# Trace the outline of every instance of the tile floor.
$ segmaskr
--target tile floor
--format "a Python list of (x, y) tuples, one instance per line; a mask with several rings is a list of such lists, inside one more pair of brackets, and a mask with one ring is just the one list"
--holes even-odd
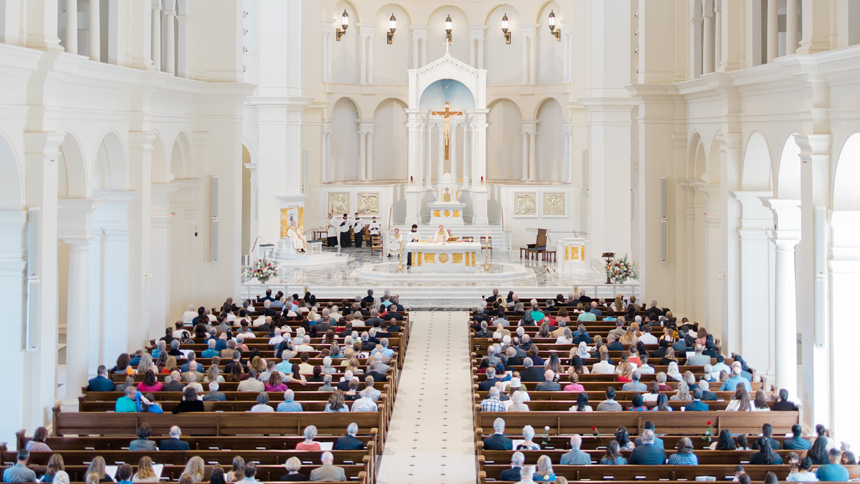
[[(378, 462), (378, 484), (426, 484), (475, 483), (477, 478), (470, 384), (469, 353), (466, 324), (467, 313), (459, 311), (416, 311), (409, 314), (413, 324), (408, 353), (405, 360), (384, 453)], [(439, 362), (448, 362), (444, 379), (439, 377)]]

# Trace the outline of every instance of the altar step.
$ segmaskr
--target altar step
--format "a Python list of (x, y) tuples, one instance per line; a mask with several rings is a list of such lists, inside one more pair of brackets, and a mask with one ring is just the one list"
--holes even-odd
[[(463, 226), (445, 227), (451, 229), (452, 236), (459, 237), (469, 236), (474, 237), (476, 241), (481, 237), (488, 236), (492, 238), (493, 246), (493, 251), (506, 251), (509, 247), (509, 234), (502, 230), (501, 225), (475, 225), (467, 224)], [(419, 231), (425, 239), (430, 237), (439, 227), (427, 225), (419, 225)], [(410, 232), (411, 226), (402, 225), (398, 226), (402, 232)]]

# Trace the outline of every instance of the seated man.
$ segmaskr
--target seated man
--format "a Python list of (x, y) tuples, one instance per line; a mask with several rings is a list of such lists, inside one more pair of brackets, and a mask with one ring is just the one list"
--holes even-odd
[(589, 454), (580, 450), (581, 446), (581, 437), (578, 435), (573, 435), (570, 440), (571, 451), (566, 453), (561, 456), (560, 465), (587, 465), (591, 464), (591, 458)]
[(520, 480), (521, 469), (524, 463), (525, 458), (523, 452), (516, 452), (512, 455), (511, 464), (511, 468), (503, 471), (500, 476), (500, 480), (505, 481), (512, 481), (516, 482)]
[(88, 383), (87, 391), (97, 392), (114, 391), (115, 387), (114, 383), (107, 376), (107, 370), (105, 365), (100, 365), (97, 370), (97, 376), (89, 380)]
[(498, 388), (494, 387), (489, 389), (488, 397), (481, 401), (481, 410), (487, 412), (503, 412), (506, 410), (504, 404), (500, 401), (499, 396), (500, 393)]
[(188, 442), (180, 440), (181, 434), (181, 430), (179, 426), (174, 425), (169, 429), (170, 438), (160, 441), (160, 450), (173, 450), (186, 451), (190, 450), (190, 446)]
[(700, 388), (697, 387), (693, 389), (692, 395), (693, 401), (684, 407), (685, 411), (709, 411), (709, 406), (701, 401), (702, 397), (702, 392)]
[[(651, 430), (654, 434), (654, 445), (661, 448), (664, 448), (664, 444), (662, 440), (657, 435), (655, 431), (655, 425), (651, 420), (646, 420), (643, 424), (643, 430)], [(640, 446), (643, 444), (642, 437), (637, 437), (635, 441), (635, 446)]]
[(357, 424), (353, 422), (348, 425), (347, 430), (347, 435), (338, 439), (335, 445), (335, 450), (361, 450), (366, 448), (365, 444), (360, 440), (356, 438), (359, 428)]
[(840, 464), (841, 452), (838, 448), (834, 448), (829, 451), (830, 464), (823, 465), (816, 470), (816, 476), (819, 480), (824, 482), (831, 481), (840, 481), (838, 482), (848, 481), (850, 476), (847, 468)]
[(605, 392), (606, 400), (602, 401), (597, 407), (597, 411), (623, 411), (622, 407), (619, 403), (614, 400), (616, 394), (616, 390), (610, 386)]
[(126, 387), (125, 395), (118, 399), (115, 406), (115, 412), (137, 412), (138, 410), (136, 400), (137, 390), (134, 386)]
[(494, 431), (493, 435), (484, 439), (484, 450), (512, 450), (512, 440), (504, 436), (505, 422), (503, 418), (496, 418), (493, 425)]
[(632, 377), (632, 381), (624, 384), (622, 387), (622, 391), (637, 391), (642, 392), (647, 391), (647, 386), (643, 383), (641, 383), (641, 373), (638, 369), (633, 372)]
[(654, 434), (653, 430), (644, 430), (642, 436), (642, 446), (637, 445), (631, 454), (629, 460), (629, 465), (661, 465), (665, 463), (666, 459), (666, 453), (664, 448), (654, 445)]
[(322, 466), (313, 470), (310, 477), (311, 481), (346, 481), (345, 473), (343, 468), (333, 465), (333, 454), (330, 452), (324, 452), (321, 458)]
[(811, 447), (811, 443), (802, 437), (802, 427), (799, 423), (792, 425), (792, 437), (784, 440), (784, 448), (787, 450), (809, 450)]
[(280, 402), (277, 407), (277, 412), (302, 412), (303, 410), (301, 403), (294, 401), (294, 391), (289, 389), (284, 392), (284, 402)]
[(287, 237), (291, 241), (293, 249), (298, 252), (303, 253), (307, 251), (307, 242), (300, 227), (298, 227), (296, 220), (292, 220), (291, 224), (286, 233)]
[(17, 460), (16, 464), (6, 469), (3, 474), (3, 482), (9, 483), (18, 482), (37, 482), (37, 480), (35, 472), (27, 467), (27, 463), (29, 459), (30, 453), (27, 449), (19, 449), (17, 453)]
[(554, 381), (555, 375), (552, 370), (546, 370), (544, 374), (545, 376), (545, 381), (538, 383), (536, 387), (536, 391), (560, 391), (561, 389), (560, 384)]

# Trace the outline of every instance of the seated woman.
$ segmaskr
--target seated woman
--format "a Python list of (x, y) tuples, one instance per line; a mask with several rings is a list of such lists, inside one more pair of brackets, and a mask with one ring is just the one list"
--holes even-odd
[(192, 386), (187, 386), (184, 390), (183, 400), (175, 407), (173, 408), (172, 413), (177, 414), (188, 412), (201, 412), (205, 411), (203, 402), (198, 400), (196, 391)]
[(527, 425), (523, 427), (522, 434), (523, 442), (517, 446), (515, 450), (540, 450), (540, 445), (532, 441), (534, 437), (535, 433), (534, 429), (531, 425)]
[(32, 438), (26, 445), (26, 450), (31, 451), (51, 451), (50, 447), (44, 442), (48, 436), (47, 429), (43, 426), (39, 426), (35, 431)]
[(693, 446), (692, 442), (689, 438), (685, 437), (679, 440), (677, 447), (677, 452), (669, 457), (666, 464), (673, 465), (698, 465), (698, 458), (693, 452)]
[(735, 442), (732, 437), (731, 432), (727, 429), (722, 429), (719, 434), (718, 440), (712, 443), (709, 447), (710, 450), (736, 450), (736, 446)]
[(656, 381), (651, 381), (648, 386), (648, 393), (642, 394), (643, 402), (656, 402), (660, 394), (660, 390), (659, 385)]
[(265, 392), (283, 392), (287, 390), (287, 385), (283, 383), (281, 379), (281, 375), (279, 371), (273, 371), (270, 376), (268, 382), (264, 386)]
[(648, 410), (646, 406), (644, 406), (644, 401), (642, 393), (638, 393), (633, 396), (632, 401), (632, 406), (628, 407), (628, 411), (646, 411)]
[(788, 475), (785, 481), (794, 482), (817, 482), (818, 479), (815, 473), (810, 470), (813, 461), (808, 457), (805, 457), (796, 464), (792, 464)]
[(589, 405), (588, 401), (588, 397), (587, 393), (583, 391), (578, 395), (576, 404), (574, 406), (570, 407), (569, 411), (576, 412), (590, 412), (594, 409)]
[(52, 454), (48, 462), (45, 474), (41, 477), (39, 482), (48, 483), (56, 482), (56, 477), (58, 473), (64, 471), (64, 461), (61, 454)]
[(138, 466), (138, 470), (132, 478), (132, 482), (159, 482), (159, 477), (154, 471), (152, 459), (148, 456), (143, 456), (139, 461)]
[(97, 479), (96, 482), (113, 482), (112, 478), (106, 473), (106, 464), (105, 459), (101, 456), (95, 456), (92, 460), (85, 474), (89, 478), (92, 474)]
[(669, 399), (666, 394), (662, 393), (657, 396), (656, 405), (650, 411), (666, 411), (670, 412), (674, 410), (668, 404)]
[(751, 465), (782, 465), (783, 463), (782, 458), (772, 449), (769, 438), (764, 436), (759, 436), (756, 442), (759, 449), (759, 451), (754, 453), (750, 456), (749, 463)]
[(528, 406), (524, 403), (524, 399), (525, 393), (520, 391), (516, 391), (511, 395), (512, 405), (506, 410), (511, 412), (518, 411), (524, 411), (528, 412), (530, 410)]
[(257, 404), (252, 407), (249, 412), (261, 413), (274, 412), (274, 408), (269, 405), (269, 398), (267, 392), (260, 392), (256, 398)]
[(689, 391), (689, 388), (686, 382), (683, 381), (679, 383), (677, 392), (669, 399), (672, 401), (692, 401), (692, 397)]
[(317, 435), (317, 429), (315, 425), (310, 425), (305, 428), (303, 433), (305, 440), (296, 445), (296, 450), (315, 450), (317, 451), (322, 450), (320, 444), (314, 440)]
[(747, 391), (743, 385), (738, 385), (732, 398), (725, 410), (728, 411), (753, 411), (753, 404)]
[(535, 482), (554, 482), (557, 480), (552, 467), (551, 459), (546, 455), (541, 455), (537, 461), (537, 469), (533, 476), (532, 480)]
[(143, 380), (138, 386), (138, 391), (146, 393), (149, 392), (153, 392), (162, 391), (163, 383), (158, 381), (155, 374), (152, 370), (147, 370), (144, 376)]
[(600, 465), (625, 465), (628, 463), (626, 459), (620, 455), (620, 450), (618, 442), (616, 440), (612, 440), (607, 444), (606, 449), (606, 453), (600, 460)]
[(628, 383), (632, 382), (632, 377), (634, 369), (633, 365), (627, 361), (622, 361), (615, 370), (619, 374), (618, 378), (618, 382), (623, 383)]
[(349, 412), (349, 407), (345, 403), (345, 398), (343, 392), (339, 390), (335, 390), (330, 397), (325, 407), (324, 412)]
[(301, 460), (296, 456), (290, 458), (286, 461), (285, 466), (287, 473), (282, 476), (280, 480), (283, 481), (293, 481), (291, 482), (300, 481), (309, 481), (309, 479), (306, 475), (299, 473), (302, 465)]
[(570, 383), (566, 385), (563, 389), (563, 391), (568, 392), (584, 392), (584, 386), (578, 382), (579, 378), (577, 373), (574, 371), (569, 371), (569, 377)]

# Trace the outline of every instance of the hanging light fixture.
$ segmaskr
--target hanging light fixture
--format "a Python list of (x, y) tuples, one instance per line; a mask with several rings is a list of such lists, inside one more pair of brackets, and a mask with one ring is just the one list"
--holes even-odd
[(449, 14), (445, 20), (446, 41), (450, 44), (452, 41), (452, 20)]
[(509, 31), (509, 21), (508, 17), (505, 13), (501, 20), (501, 29), (503, 33), (505, 38), (506, 44), (511, 44), (511, 34)]
[(552, 9), (548, 19), (548, 26), (550, 31), (552, 35), (556, 37), (557, 41), (560, 41), (560, 28), (556, 28), (556, 17)]
[(396, 28), (397, 20), (393, 12), (389, 20), (389, 31), (387, 34), (387, 43), (392, 45), (394, 35)]
[(342, 36), (345, 35), (349, 25), (349, 15), (345, 9), (342, 15), (342, 19), (341, 28), (337, 29), (336, 36), (336, 41), (340, 41)]

